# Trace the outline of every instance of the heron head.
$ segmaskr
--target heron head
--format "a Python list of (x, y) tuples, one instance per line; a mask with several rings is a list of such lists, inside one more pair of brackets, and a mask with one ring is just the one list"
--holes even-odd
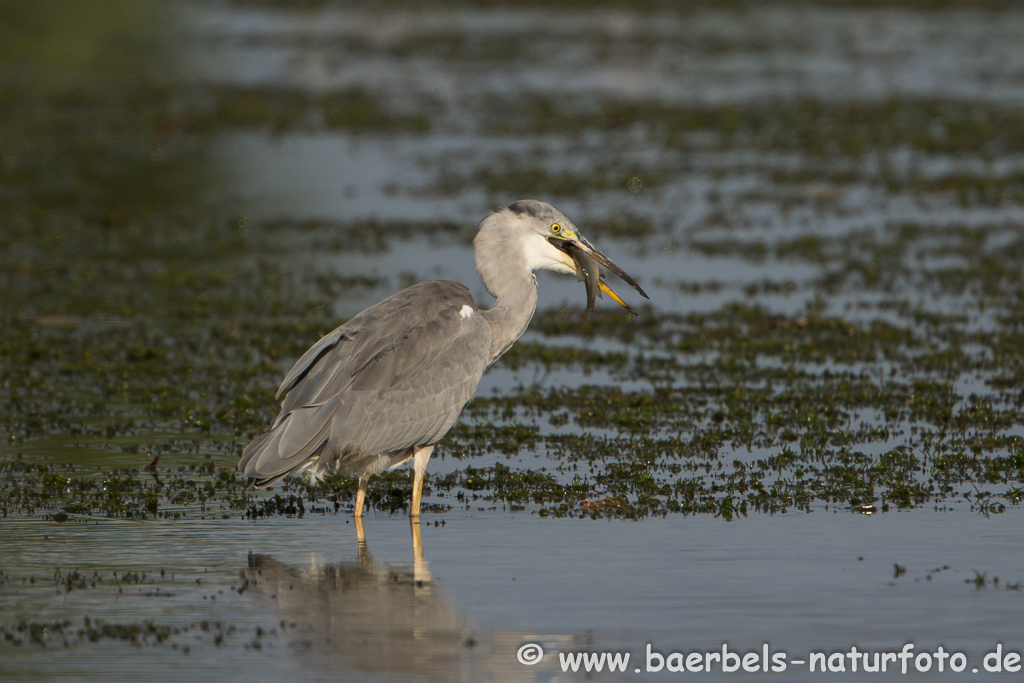
[(631, 312), (636, 313), (605, 281), (599, 264), (605, 267), (639, 292), (644, 298), (649, 298), (635, 280), (615, 264), (582, 235), (570, 219), (558, 209), (547, 203), (535, 200), (520, 200), (503, 207), (497, 213), (505, 216), (511, 229), (522, 235), (523, 252), (530, 269), (546, 269), (567, 274), (576, 274), (578, 279), (586, 283), (588, 301), (587, 312), (592, 311), (598, 294), (604, 293)]

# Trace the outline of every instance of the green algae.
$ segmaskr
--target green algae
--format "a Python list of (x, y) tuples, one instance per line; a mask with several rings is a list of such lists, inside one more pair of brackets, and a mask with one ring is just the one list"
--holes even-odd
[(251, 639), (247, 649), (264, 637), (273, 638), (278, 635), (278, 628), (250, 627), (214, 620), (204, 620), (186, 623), (161, 623), (155, 620), (120, 622), (86, 616), (80, 620), (63, 619), (47, 621), (32, 621), (25, 619), (9, 624), (0, 624), (0, 642), (7, 646), (51, 648), (56, 647), (78, 647), (106, 643), (119, 643), (139, 648), (167, 647), (180, 650), (185, 657), (195, 645), (239, 645), (241, 638)]
[(222, 87), (209, 89), (201, 93), (192, 93), (192, 105), (170, 124), (193, 132), (225, 129), (262, 129), (275, 133), (311, 129), (371, 133), (375, 132), (424, 134), (430, 130), (430, 119), (427, 113), (421, 110), (404, 114), (387, 109), (382, 98), (375, 96), (365, 88), (355, 87), (314, 95), (303, 89), (258, 87), (254, 88)]
[[(554, 197), (576, 197), (584, 194), (628, 189), (630, 183), (639, 178), (641, 183), (649, 188), (655, 188), (669, 172), (650, 169), (622, 168), (619, 163), (607, 168), (593, 168), (581, 173), (567, 171), (554, 173), (539, 167), (531, 168), (518, 164), (496, 169), (492, 164), (476, 169), (455, 171), (441, 170), (432, 190), (441, 194), (453, 194), (464, 192), (466, 188), (476, 186), (497, 197), (542, 195)], [(625, 230), (621, 223), (613, 222), (608, 226), (613, 230), (618, 229), (619, 234), (645, 234), (644, 224), (635, 224), (631, 230)]]
[[(589, 129), (607, 133), (636, 127), (673, 148), (707, 150), (708, 136), (695, 137), (695, 133), (712, 132), (713, 149), (754, 148), (767, 152), (797, 151), (807, 164), (824, 157), (833, 161), (860, 157), (870, 151), (908, 148), (924, 154), (975, 154), (988, 149), (1010, 150), (1024, 147), (1020, 124), (1021, 113), (1016, 108), (994, 104), (927, 98), (894, 98), (878, 102), (866, 101), (839, 102), (808, 98), (772, 99), (745, 106), (735, 104), (713, 105), (677, 104), (658, 101), (637, 102), (621, 98), (599, 98), (560, 107), (562, 100), (538, 92), (517, 95), (514, 99), (495, 97), (484, 107), (488, 131), (504, 135), (578, 134)], [(822, 179), (820, 175), (790, 176), (794, 180)], [(840, 175), (833, 180), (855, 180), (859, 176)]]
[[(220, 170), (204, 156), (205, 142), (220, 133), (241, 130), (270, 135), (324, 131), (357, 136), (409, 136), (454, 128), (507, 138), (600, 136), (598, 163), (566, 169), (544, 154), (494, 154), (456, 167), (446, 158), (425, 163), (431, 184), (397, 191), (442, 194), (605, 196), (667, 189), (699, 172), (721, 181), (753, 172), (763, 182), (733, 194), (710, 191), (708, 213), (685, 226), (638, 211), (595, 217), (593, 233), (653, 248), (663, 240), (692, 257), (729, 260), (771, 270), (753, 281), (670, 279), (665, 285), (691, 298), (713, 295), (721, 301), (692, 313), (655, 301), (634, 319), (608, 307), (584, 318), (581, 307), (539, 309), (528, 336), (503, 357), (498, 368), (526, 382), (474, 401), (438, 451), (459, 461), (457, 472), (427, 479), (433, 513), (483, 503), (545, 515), (635, 517), (669, 513), (735, 516), (878, 503), (880, 509), (960, 504), (990, 514), (1019, 504), (1021, 472), (1023, 241), (1013, 222), (984, 213), (1024, 202), (1020, 172), (995, 170), (992, 161), (1024, 150), (1020, 111), (997, 103), (905, 96), (865, 102), (806, 97), (760, 100), (748, 106), (600, 97), (563, 98), (534, 91), (482, 96), (458, 126), (440, 101), (413, 93), (403, 102), (360, 87), (316, 92), (293, 87), (184, 85), (151, 75), (155, 64), (124, 64), (113, 51), (107, 70), (82, 80), (67, 60), (59, 77), (37, 88), (9, 78), (0, 83), (0, 104), (4, 104), (0, 253), (0, 426), (3, 430), (3, 516), (41, 515), (63, 525), (94, 517), (125, 519), (330, 514), (345, 512), (355, 493), (353, 480), (288, 481), (265, 493), (247, 491), (233, 468), (241, 447), (270, 424), (277, 410), (273, 395), (284, 368), (338, 321), (330, 312), (338, 299), (397, 288), (389, 278), (319, 269), (311, 256), (327, 253), (379, 254), (402, 240), (427, 235), (448, 244), (469, 245), (476, 221), (258, 219), (207, 207), (196, 194)], [(841, 218), (845, 193), (865, 185), (887, 197), (908, 197), (982, 212), (953, 222), (869, 217), (868, 226), (835, 234), (758, 231), (741, 215), (744, 208)], [(444, 47), (447, 60), (492, 60), (511, 49), (510, 41), (448, 41), (443, 32), (385, 45), (349, 45), (352, 50), (410, 60)], [(410, 475), (403, 469), (372, 480), (370, 508), (397, 513), (408, 507)], [(700, 169), (689, 155), (751, 151), (763, 161)], [(621, 135), (637, 131), (666, 154), (656, 163), (638, 163)], [(583, 504), (602, 495), (618, 504), (588, 509)], [(951, 161), (950, 172), (927, 171), (934, 160)], [(794, 264), (811, 270), (806, 279), (785, 270)], [(910, 155), (907, 165), (890, 163), (896, 153)], [(153, 476), (142, 467), (159, 456)]]
[[(528, 502), (549, 514), (586, 514), (580, 504), (596, 491), (624, 502), (599, 513), (627, 517), (673, 512), (733, 515), (872, 501), (904, 507), (961, 498), (975, 485), (1001, 485), (1006, 504), (1019, 504), (1022, 440), (1010, 432), (1021, 425), (1017, 395), (957, 397), (951, 383), (930, 378), (957, 375), (967, 358), (963, 352), (919, 353), (930, 343), (912, 330), (876, 323), (868, 327), (835, 318), (780, 319), (765, 310), (730, 307), (698, 318), (661, 316), (657, 325), (630, 332), (682, 354), (662, 358), (655, 374), (650, 356), (600, 353), (533, 342), (508, 357), (507, 367), (583, 368), (610, 370), (635, 379), (670, 378), (672, 385), (649, 393), (595, 386), (513, 390), (505, 397), (476, 399), (467, 412), (469, 422), (455, 427), (440, 451), (464, 459), (493, 453), (544, 452), (562, 476), (504, 478), (471, 465), (454, 479), (428, 480), (429, 491), (452, 491), (460, 486), (478, 498), (520, 506)], [(86, 366), (77, 354), (55, 359), (55, 374), (65, 378), (114, 376), (101, 383), (94, 403), (62, 398), (58, 387), (15, 378), (6, 414), (10, 447), (20, 450), (53, 434), (76, 437), (65, 457), (73, 463), (81, 449), (110, 449), (120, 438), (142, 461), (158, 453), (180, 458), (213, 453), (223, 465), (157, 468), (158, 482), (143, 471), (101, 472), (16, 459), (5, 462), (4, 514), (82, 515), (133, 519), (194, 514), (260, 517), (272, 514), (303, 515), (311, 507), (335, 513), (354, 496), (353, 480), (334, 480), (329, 488), (298, 489), (260, 499), (246, 489), (227, 460), (274, 415), (272, 392), (278, 370), (271, 361), (207, 375), (193, 363), (179, 366), (181, 381), (209, 381), (207, 401), (178, 397), (166, 375), (177, 352), (140, 346), (121, 354), (115, 345), (90, 347)], [(408, 506), (409, 475), (403, 470), (373, 481), (369, 499), (372, 508), (398, 511)], [(723, 469), (720, 454), (736, 448), (769, 451), (781, 448), (780, 457), (735, 460)], [(605, 436), (575, 437), (545, 433), (519, 415), (543, 425), (570, 425), (582, 435), (596, 429)], [(541, 316), (538, 331), (555, 336), (580, 332), (561, 326), (558, 314)], [(899, 442), (901, 449), (873, 457), (862, 450), (866, 444)], [(998, 369), (1005, 383), (1008, 359), (992, 353), (999, 363), (974, 362), (974, 369)], [(301, 353), (300, 344), (261, 347), (276, 356)], [(110, 395), (120, 396), (127, 414), (112, 420)], [(1016, 340), (973, 335), (971, 343), (1002, 345)], [(141, 391), (149, 364), (160, 390)], [(866, 368), (879, 363), (896, 365), (881, 378)], [(186, 438), (154, 438), (153, 429), (175, 430)], [(828, 363), (825, 374), (805, 370), (806, 363)], [(267, 384), (255, 391), (252, 372)], [(226, 389), (235, 383), (249, 387), (244, 393)], [(220, 396), (222, 403), (209, 408), (208, 398)], [(600, 337), (598, 324), (584, 336)], [(565, 483), (582, 476), (586, 486)], [(228, 358), (213, 359), (222, 370)], [(715, 358), (700, 358), (710, 348)], [(782, 365), (763, 364), (776, 357)]]

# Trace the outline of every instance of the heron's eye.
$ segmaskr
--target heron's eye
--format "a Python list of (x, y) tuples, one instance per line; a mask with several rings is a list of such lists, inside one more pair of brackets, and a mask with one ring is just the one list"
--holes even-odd
[(562, 228), (559, 224), (556, 223), (551, 225), (550, 229), (553, 234), (558, 234), (561, 232)]

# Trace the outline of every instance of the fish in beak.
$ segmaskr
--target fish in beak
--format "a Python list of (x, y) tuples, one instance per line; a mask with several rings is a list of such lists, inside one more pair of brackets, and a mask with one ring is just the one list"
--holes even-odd
[(598, 294), (603, 292), (635, 316), (637, 312), (623, 300), (604, 280), (599, 265), (603, 265), (621, 279), (632, 287), (645, 298), (650, 298), (633, 278), (626, 273), (582, 236), (577, 234), (575, 239), (562, 239), (555, 237), (548, 237), (549, 242), (572, 259), (578, 280), (586, 283), (587, 297), (586, 313), (593, 312)]

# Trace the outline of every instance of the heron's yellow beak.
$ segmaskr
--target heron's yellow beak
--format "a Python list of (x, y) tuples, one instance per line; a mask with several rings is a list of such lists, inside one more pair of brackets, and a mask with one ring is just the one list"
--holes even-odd
[(635, 314), (635, 311), (627, 304), (622, 299), (622, 298), (603, 281), (600, 281), (599, 285), (602, 292), (610, 297), (614, 301), (631, 312)]

